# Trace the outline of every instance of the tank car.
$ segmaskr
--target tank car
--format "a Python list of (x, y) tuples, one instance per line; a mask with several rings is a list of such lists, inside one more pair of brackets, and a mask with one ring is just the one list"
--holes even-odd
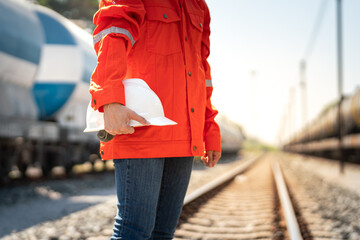
[(93, 50), (91, 35), (60, 15), (49, 9), (17, 0), (0, 1), (0, 75), (0, 141), (1, 145), (0, 166), (1, 176), (3, 180), (15, 164), (24, 173), (29, 164), (41, 165), (44, 175), (48, 175), (53, 166), (62, 165), (69, 171), (75, 163), (86, 161), (90, 153), (97, 153), (98, 142), (94, 135), (85, 135), (81, 132), (85, 127), (85, 114), (89, 99), (88, 88), (91, 74), (96, 65), (96, 56)]
[[(43, 42), (43, 32), (36, 15), (32, 10), (30, 6), (9, 1), (0, 1), (0, 8), (0, 63), (0, 117), (14, 117), (24, 119), (35, 120), (37, 116), (37, 108), (31, 90), (34, 82), (34, 78), (40, 61), (41, 49)], [(2, 125), (7, 122), (2, 122)]]
[[(338, 142), (339, 133), (338, 104), (334, 104), (325, 111), (313, 122), (306, 127), (284, 146), (285, 150), (310, 154), (334, 158), (338, 158), (341, 156), (339, 148), (339, 140)], [(343, 137), (342, 143), (343, 153), (346, 158), (360, 162), (360, 88), (352, 95), (345, 98), (342, 102), (340, 111), (341, 117), (342, 139)]]
[(244, 136), (242, 131), (239, 125), (230, 120), (224, 116), (220, 115), (217, 119), (217, 121), (219, 125), (221, 133), (221, 144), (222, 152), (225, 153), (236, 153), (240, 151), (242, 147), (244, 139)]

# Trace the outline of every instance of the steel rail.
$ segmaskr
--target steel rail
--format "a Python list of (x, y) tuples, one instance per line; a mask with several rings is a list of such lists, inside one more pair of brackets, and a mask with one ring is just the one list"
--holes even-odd
[(206, 193), (227, 182), (234, 178), (236, 176), (245, 171), (260, 158), (264, 155), (263, 154), (259, 154), (259, 155), (253, 157), (247, 160), (242, 160), (245, 162), (227, 173), (204, 185), (185, 197), (184, 202), (184, 206), (188, 204)]
[(303, 240), (300, 230), (290, 198), (287, 189), (278, 161), (279, 160), (274, 160), (272, 163), (272, 168), (277, 188), (277, 189), (281, 204), (285, 217), (288, 232), (291, 240)]

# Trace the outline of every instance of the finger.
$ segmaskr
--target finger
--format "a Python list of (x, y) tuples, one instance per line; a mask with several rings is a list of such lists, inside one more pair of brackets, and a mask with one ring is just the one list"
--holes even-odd
[(214, 152), (213, 159), (213, 165), (215, 166), (218, 162), (220, 158), (220, 156), (215, 154)]
[(221, 152), (215, 151), (213, 153), (213, 165), (215, 166), (218, 162), (221, 157)]
[(216, 157), (216, 161), (218, 161), (221, 157), (221, 152), (215, 151), (214, 152), (214, 156)]
[(105, 123), (104, 130), (110, 134), (112, 135), (116, 135), (117, 133), (118, 132), (114, 129), (113, 128), (110, 124), (110, 127), (109, 125)]
[(208, 158), (206, 153), (205, 152), (203, 156), (201, 156), (201, 160), (203, 161), (206, 166), (208, 166)]
[(132, 127), (129, 125), (122, 125), (121, 130), (119, 130), (123, 133), (121, 134), (131, 134), (135, 132), (135, 131), (134, 127)]
[(106, 131), (112, 135), (130, 134), (134, 133), (135, 129), (129, 125), (127, 124), (122, 124), (120, 127), (116, 128), (111, 125), (109, 126), (105, 126), (105, 131)]
[(124, 132), (119, 130), (107, 129), (105, 127), (105, 131), (110, 134), (113, 135), (117, 135), (124, 134)]
[(116, 133), (116, 132), (105, 128), (105, 131), (110, 134), (112, 135), (116, 135), (119, 133)]
[(150, 122), (149, 122), (143, 117), (137, 114), (136, 112), (132, 111), (131, 110), (130, 118), (137, 121), (142, 124), (145, 125), (150, 125)]
[(207, 151), (209, 166), (209, 167), (213, 167), (214, 166), (213, 161), (214, 160), (213, 155), (213, 151)]

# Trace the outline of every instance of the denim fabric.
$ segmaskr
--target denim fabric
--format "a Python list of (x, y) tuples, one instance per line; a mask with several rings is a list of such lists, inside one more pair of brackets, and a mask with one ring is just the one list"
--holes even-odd
[(193, 157), (180, 157), (177, 158), (118, 159), (114, 160), (115, 172), (115, 179), (118, 199), (117, 206), (118, 209), (114, 224), (112, 240), (119, 239), (133, 240), (142, 239), (172, 239), (175, 231), (176, 227), (182, 208), (183, 202), (188, 185), (192, 167)]

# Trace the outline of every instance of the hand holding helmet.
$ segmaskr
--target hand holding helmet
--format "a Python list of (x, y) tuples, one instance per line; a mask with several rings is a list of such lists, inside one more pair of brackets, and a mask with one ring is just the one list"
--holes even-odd
[(135, 132), (134, 127), (130, 126), (129, 124), (132, 119), (146, 126), (150, 124), (146, 119), (125, 106), (119, 103), (111, 103), (104, 106), (104, 126), (106, 131), (112, 135), (125, 134), (131, 134)]
[(134, 127), (153, 125), (156, 126), (176, 125), (177, 123), (165, 117), (162, 103), (158, 97), (142, 79), (127, 79), (123, 81), (125, 92), (125, 96), (126, 106), (119, 103), (111, 103), (104, 106), (104, 114), (98, 111), (94, 111), (89, 103), (86, 119), (87, 127), (83, 132), (91, 132), (98, 131), (98, 137), (102, 142), (110, 141), (115, 135), (124, 134), (131, 134), (135, 131)]

